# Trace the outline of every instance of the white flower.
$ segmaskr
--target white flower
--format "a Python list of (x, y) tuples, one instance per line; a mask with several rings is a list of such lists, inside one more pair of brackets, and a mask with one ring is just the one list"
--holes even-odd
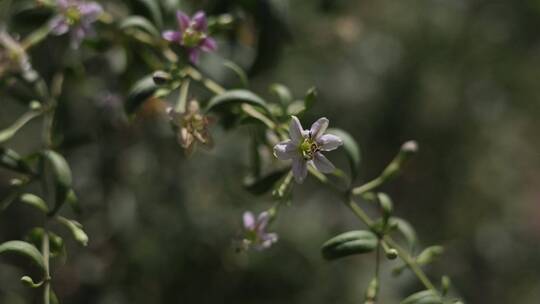
[(290, 139), (279, 143), (274, 146), (274, 155), (281, 160), (292, 160), (292, 172), (297, 183), (302, 183), (307, 175), (307, 167), (308, 163), (315, 167), (319, 171), (323, 173), (332, 173), (335, 169), (334, 165), (320, 152), (335, 150), (344, 143), (338, 136), (329, 134), (324, 134), (330, 121), (324, 117), (319, 119), (313, 124), (309, 130), (304, 130), (296, 116), (292, 116), (291, 124), (289, 129)]

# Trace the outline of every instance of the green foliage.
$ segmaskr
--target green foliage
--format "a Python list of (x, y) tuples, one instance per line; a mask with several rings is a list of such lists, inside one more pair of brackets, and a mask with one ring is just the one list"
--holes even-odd
[(133, 85), (128, 94), (126, 98), (125, 107), (127, 113), (131, 114), (135, 112), (142, 104), (150, 99), (158, 89), (158, 86), (154, 82), (151, 74), (141, 79)]
[(55, 214), (63, 205), (68, 199), (69, 195), (72, 190), (72, 174), (69, 165), (65, 159), (62, 155), (52, 150), (47, 150), (42, 153), (43, 157), (47, 162), (50, 166), (54, 180), (55, 188), (55, 203), (53, 209), (48, 213), (51, 215)]
[(332, 260), (352, 255), (367, 253), (372, 251), (377, 247), (378, 241), (377, 236), (370, 231), (362, 230), (358, 230), (354, 231), (350, 231), (339, 235), (325, 242), (322, 247), (322, 254), (325, 259)]
[(402, 304), (442, 304), (443, 302), (441, 299), (434, 291), (430, 290), (425, 290), (413, 294), (408, 297), (399, 303)]
[(43, 260), (43, 256), (35, 246), (29, 243), (23, 241), (13, 240), (15, 241), (10, 241), (0, 244), (0, 254), (10, 253), (19, 255), (24, 256), (30, 259), (34, 264), (38, 266), (44, 271), (45, 267)]
[(120, 28), (124, 29), (135, 28), (141, 29), (155, 37), (160, 37), (160, 33), (158, 29), (147, 19), (141, 16), (130, 16), (123, 20), (120, 24)]
[(213, 97), (208, 103), (206, 107), (205, 112), (206, 112), (230, 109), (231, 107), (241, 105), (239, 104), (246, 103), (260, 107), (268, 113), (267, 107), (267, 103), (260, 97), (254, 93), (250, 91), (246, 90), (237, 89), (228, 91), (222, 94), (219, 94)]

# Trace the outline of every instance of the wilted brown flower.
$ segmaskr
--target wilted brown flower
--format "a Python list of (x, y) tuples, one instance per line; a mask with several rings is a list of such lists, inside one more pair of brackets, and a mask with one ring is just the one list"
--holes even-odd
[(187, 103), (186, 111), (182, 113), (178, 112), (171, 108), (168, 111), (171, 122), (176, 129), (178, 142), (186, 151), (188, 155), (192, 154), (196, 146), (197, 142), (202, 146), (206, 148), (211, 148), (213, 145), (213, 141), (207, 127), (212, 123), (212, 119), (201, 112), (199, 104), (196, 100), (192, 100)]

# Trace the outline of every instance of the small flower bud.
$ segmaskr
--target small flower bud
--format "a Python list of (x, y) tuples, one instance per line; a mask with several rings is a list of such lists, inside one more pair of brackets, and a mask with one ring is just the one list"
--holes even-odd
[(405, 153), (414, 153), (418, 152), (418, 145), (416, 141), (412, 140), (411, 140), (404, 143), (401, 148), (401, 151)]
[(373, 278), (370, 282), (366, 291), (365, 297), (366, 303), (375, 303), (374, 300), (376, 300), (379, 288), (379, 283), (377, 278)]
[(14, 178), (10, 180), (9, 183), (12, 186), (19, 186), (23, 184), (23, 181), (22, 180), (17, 178)]
[(34, 100), (30, 102), (29, 107), (31, 110), (36, 111), (40, 109), (41, 109), (42, 106), (40, 102), (35, 100)]
[(403, 144), (399, 152), (389, 165), (385, 169), (381, 175), (381, 178), (385, 180), (390, 180), (396, 176), (400, 173), (403, 166), (410, 158), (414, 154), (418, 151), (418, 146), (416, 141), (408, 141)]
[(217, 17), (217, 25), (220, 27), (229, 27), (234, 22), (234, 18), (232, 15), (228, 14), (223, 14)]
[(397, 258), (398, 257), (398, 253), (396, 249), (392, 248), (389, 249), (389, 250), (385, 252), (386, 258), (389, 258), (387, 259), (393, 260)]
[(162, 71), (156, 71), (155, 73), (154, 71), (152, 78), (155, 84), (157, 85), (161, 85), (165, 84), (169, 81), (171, 80), (171, 76), (169, 73)]

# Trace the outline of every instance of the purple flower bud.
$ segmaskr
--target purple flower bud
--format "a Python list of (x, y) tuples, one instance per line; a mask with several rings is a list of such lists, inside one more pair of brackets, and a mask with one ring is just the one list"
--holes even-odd
[(170, 42), (176, 43), (184, 47), (187, 51), (190, 62), (196, 64), (198, 60), (201, 51), (206, 52), (211, 52), (217, 50), (217, 45), (215, 40), (208, 36), (208, 30), (207, 19), (204, 12), (200, 11), (196, 12), (191, 18), (181, 11), (177, 11), (176, 15), (178, 26), (178, 31), (169, 30), (162, 33), (162, 38)]
[(245, 236), (242, 242), (247, 249), (251, 247), (257, 250), (262, 250), (267, 249), (273, 245), (278, 239), (278, 235), (275, 233), (270, 233), (266, 232), (267, 227), (271, 217), (270, 213), (266, 211), (259, 214), (259, 215), (256, 219), (255, 216), (252, 212), (246, 211), (243, 215), (243, 224), (244, 228)]
[(58, 14), (52, 18), (49, 24), (51, 31), (54, 35), (62, 35), (66, 33), (69, 33), (71, 40), (71, 46), (77, 49), (84, 38), (91, 36), (95, 34), (92, 24), (98, 19), (103, 10), (99, 4), (95, 2), (86, 2), (79, 0), (57, 0), (57, 10)]
[(290, 139), (279, 143), (274, 146), (274, 155), (281, 160), (292, 160), (292, 171), (296, 181), (301, 184), (307, 175), (308, 170), (307, 165), (309, 164), (322, 173), (332, 173), (335, 169), (334, 165), (320, 152), (327, 151), (331, 151), (336, 149), (344, 143), (338, 136), (330, 134), (324, 134), (329, 124), (328, 119), (323, 117), (319, 119), (313, 124), (309, 130), (304, 130), (300, 122), (296, 116), (292, 116), (292, 118), (289, 130)]

